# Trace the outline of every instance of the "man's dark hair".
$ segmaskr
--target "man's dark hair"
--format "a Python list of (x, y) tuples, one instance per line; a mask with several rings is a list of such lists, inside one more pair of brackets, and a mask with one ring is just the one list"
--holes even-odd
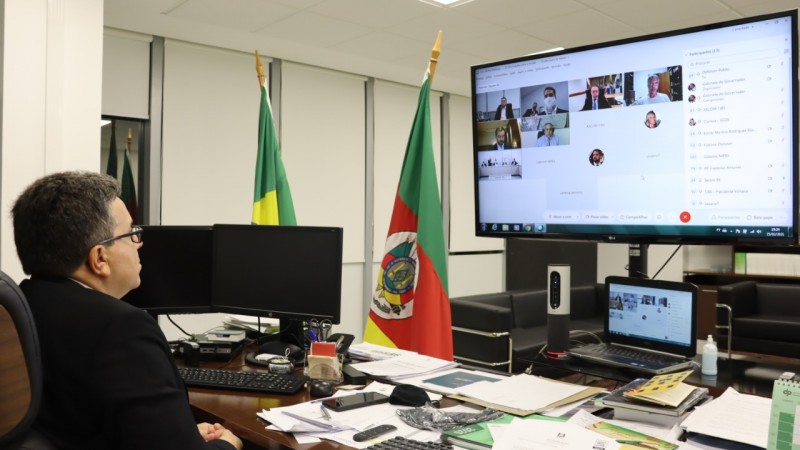
[(546, 93), (547, 90), (549, 90), (553, 91), (554, 97), (558, 98), (557, 97), (557, 92), (555, 88), (551, 86), (547, 86), (542, 90), (543, 94)]
[(77, 171), (52, 174), (39, 179), (25, 189), (15, 202), (11, 212), (17, 253), (26, 274), (50, 277), (69, 277), (85, 260), (89, 250), (100, 241), (113, 237), (116, 222), (111, 212), (111, 204), (120, 194), (120, 186), (114, 178), (99, 173)]

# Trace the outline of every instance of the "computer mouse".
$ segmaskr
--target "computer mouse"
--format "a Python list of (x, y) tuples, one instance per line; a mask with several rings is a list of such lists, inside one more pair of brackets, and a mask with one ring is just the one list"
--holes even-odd
[(334, 389), (334, 385), (331, 381), (318, 380), (314, 380), (310, 382), (310, 395), (313, 397), (329, 397), (333, 395)]

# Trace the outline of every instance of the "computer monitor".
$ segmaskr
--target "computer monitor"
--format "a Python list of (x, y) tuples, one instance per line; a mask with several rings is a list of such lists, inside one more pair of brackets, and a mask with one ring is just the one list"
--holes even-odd
[(143, 244), (139, 251), (139, 256), (142, 266), (140, 274), (141, 285), (129, 293), (121, 299), (154, 315), (182, 313), (202, 313), (211, 312), (212, 273), (212, 230), (210, 226), (165, 226), (145, 225), (143, 236)]
[(342, 228), (298, 226), (221, 225), (213, 225), (213, 272), (212, 307), (215, 311), (281, 319), (281, 331), (286, 334), (282, 340), (303, 346), (302, 322), (314, 319), (318, 321), (327, 320), (334, 324), (340, 323), (341, 313), (341, 285), (343, 232)]

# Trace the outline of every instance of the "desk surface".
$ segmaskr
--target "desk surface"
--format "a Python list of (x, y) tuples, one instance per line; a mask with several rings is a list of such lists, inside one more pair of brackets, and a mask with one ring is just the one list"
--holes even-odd
[[(800, 374), (800, 360), (762, 355), (742, 355), (734, 354), (731, 359), (720, 357), (718, 361), (718, 375), (714, 377), (703, 376), (698, 368), (685, 381), (692, 385), (708, 387), (711, 394), (716, 397), (729, 387), (733, 387), (737, 392), (765, 397), (771, 397), (774, 382), (783, 372), (788, 371)], [(525, 361), (533, 364), (533, 374), (560, 378), (564, 375), (578, 373), (625, 383), (639, 377), (647, 377), (652, 376), (638, 371), (600, 365), (575, 358), (568, 358), (561, 360), (554, 360), (538, 354), (536, 357)], [(696, 360), (699, 366), (701, 355), (697, 355)]]
[[(264, 409), (291, 405), (311, 400), (308, 389), (304, 389), (293, 395), (266, 395), (247, 392), (191, 387), (189, 391), (190, 404), (198, 421), (218, 422), (229, 428), (246, 443), (246, 450), (258, 447), (268, 449), (302, 449), (327, 450), (351, 448), (325, 439), (321, 443), (299, 445), (290, 434), (266, 430), (267, 422), (257, 417), (256, 413)], [(691, 384), (709, 387), (710, 392), (717, 397), (728, 387), (734, 387), (738, 392), (770, 397), (774, 380), (784, 371), (791, 371), (800, 374), (800, 360), (752, 355), (734, 355), (733, 359), (720, 358), (718, 364), (719, 376), (711, 378), (701, 376), (699, 369), (686, 380)], [(554, 360), (542, 356), (529, 361), (534, 364), (534, 374), (563, 379), (566, 375), (583, 374), (621, 383), (646, 375), (620, 369), (600, 366), (574, 359)], [(229, 363), (207, 362), (203, 366), (239, 370), (265, 371), (266, 369), (245, 364), (243, 355), (253, 349), (246, 349)]]
[[(327, 440), (311, 444), (298, 444), (294, 437), (286, 433), (266, 430), (267, 422), (255, 415), (261, 410), (292, 405), (312, 400), (308, 388), (302, 389), (293, 395), (265, 394), (230, 390), (189, 387), (189, 401), (197, 421), (218, 422), (230, 429), (245, 442), (245, 450), (256, 448), (273, 449), (310, 449), (319, 450), (350, 449), (351, 447)], [(203, 367), (239, 370), (267, 371), (266, 367), (249, 365), (244, 362), (244, 355), (255, 348), (245, 348), (243, 352), (228, 363), (214, 362), (200, 362)], [(457, 401), (443, 398), (442, 403), (445, 407), (455, 405)], [(182, 365), (182, 361), (178, 360), (178, 365)]]
[[(316, 450), (341, 449), (350, 448), (331, 441), (324, 440), (320, 443), (300, 445), (290, 434), (266, 430), (267, 422), (257, 417), (256, 413), (264, 409), (291, 405), (312, 400), (307, 387), (292, 395), (266, 394), (216, 389), (189, 387), (189, 402), (198, 421), (218, 422), (230, 429), (246, 443), (245, 448), (252, 449), (252, 445), (267, 449), (308, 449), (312, 447)], [(267, 371), (266, 367), (251, 366), (244, 362), (244, 354), (254, 349), (245, 348), (243, 352), (229, 363), (211, 362), (202, 362), (201, 366), (237, 370)]]

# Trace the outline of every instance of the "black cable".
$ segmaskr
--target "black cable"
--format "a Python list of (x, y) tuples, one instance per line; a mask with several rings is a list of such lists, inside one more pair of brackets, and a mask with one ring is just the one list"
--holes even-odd
[(664, 263), (660, 268), (654, 275), (651, 279), (656, 279), (656, 278), (660, 272), (661, 272), (674, 256), (677, 252), (682, 246), (682, 244), (679, 244), (670, 256)]
[(166, 315), (167, 319), (180, 331), (186, 335), (186, 336), (193, 337), (193, 335), (192, 334), (187, 332), (182, 328), (172, 319), (170, 315)]
[[(640, 278), (645, 279), (649, 279), (648, 275), (640, 271), (634, 269), (633, 274)], [(630, 267), (630, 264), (626, 264), (624, 267), (625, 270), (629, 272), (629, 276), (631, 271)]]

